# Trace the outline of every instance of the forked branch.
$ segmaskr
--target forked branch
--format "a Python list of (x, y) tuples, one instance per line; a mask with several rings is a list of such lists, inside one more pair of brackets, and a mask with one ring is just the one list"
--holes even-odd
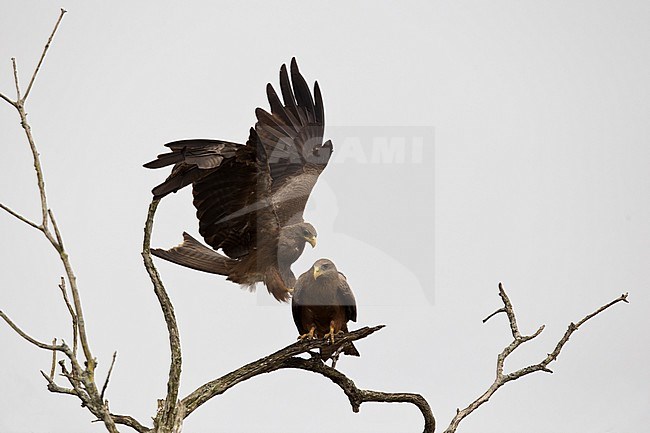
[(501, 283), (499, 283), (499, 295), (505, 305), (484, 319), (484, 323), (499, 313), (506, 313), (508, 320), (513, 340), (497, 357), (495, 380), (485, 392), (465, 408), (458, 411), (444, 433), (454, 433), (462, 420), (483, 404), (487, 402), (494, 393), (505, 384), (529, 374), (539, 371), (553, 373), (547, 366), (557, 359), (562, 349), (574, 332), (587, 321), (619, 302), (627, 302), (628, 293), (626, 293), (599, 308), (576, 323), (570, 323), (567, 330), (551, 352), (540, 362), (520, 369), (510, 373), (504, 373), (504, 364), (507, 357), (522, 344), (535, 338), (544, 330), (544, 325), (540, 326), (532, 335), (521, 335), (518, 325), (513, 306)]

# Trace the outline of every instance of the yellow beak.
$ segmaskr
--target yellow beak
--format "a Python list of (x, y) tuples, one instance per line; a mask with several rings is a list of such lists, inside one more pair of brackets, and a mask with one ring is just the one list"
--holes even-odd
[(313, 276), (315, 280), (322, 274), (322, 271), (320, 267), (316, 266), (314, 266)]
[(317, 241), (315, 236), (308, 236), (310, 237), (306, 237), (306, 241), (312, 246), (312, 248), (316, 247)]

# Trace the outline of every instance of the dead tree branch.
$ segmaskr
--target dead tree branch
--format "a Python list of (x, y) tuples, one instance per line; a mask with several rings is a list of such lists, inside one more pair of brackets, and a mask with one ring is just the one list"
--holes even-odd
[(628, 293), (626, 293), (599, 308), (576, 323), (570, 323), (567, 330), (551, 352), (541, 362), (522, 368), (511, 373), (504, 373), (504, 364), (507, 357), (522, 344), (535, 338), (544, 330), (544, 325), (540, 326), (532, 335), (521, 335), (513, 307), (501, 283), (499, 283), (499, 294), (504, 306), (484, 319), (484, 323), (497, 314), (503, 312), (507, 315), (513, 341), (507, 346), (502, 351), (497, 357), (495, 380), (485, 392), (465, 408), (458, 411), (444, 433), (454, 433), (462, 420), (483, 404), (487, 402), (494, 393), (505, 384), (529, 374), (539, 371), (552, 373), (548, 366), (551, 362), (555, 361), (572, 334), (584, 323), (619, 302), (627, 302)]
[(156, 424), (161, 432), (171, 432), (173, 420), (185, 417), (178, 412), (184, 412), (181, 406), (177, 403), (182, 363), (182, 358), (179, 332), (173, 306), (171, 302), (150, 254), (150, 241), (154, 218), (159, 200), (153, 200), (149, 207), (145, 225), (142, 255), (145, 267), (149, 275), (164, 316), (169, 336), (171, 358), (167, 388), (167, 394), (162, 408), (156, 417)]
[[(243, 366), (219, 378), (206, 383), (185, 397), (182, 401), (186, 409), (186, 417), (212, 398), (225, 392), (239, 383), (259, 375), (283, 369), (300, 369), (320, 374), (328, 378), (342, 389), (348, 398), (354, 412), (358, 412), (361, 404), (365, 402), (400, 402), (413, 404), (422, 412), (425, 422), (424, 433), (432, 433), (435, 429), (435, 419), (428, 403), (421, 395), (408, 393), (390, 393), (359, 389), (352, 380), (339, 371), (324, 364), (318, 355), (311, 351), (329, 346), (328, 350), (332, 350), (329, 342), (325, 339), (317, 339), (297, 342), (263, 358)], [(372, 327), (365, 327), (346, 334), (335, 341), (333, 350), (336, 350), (350, 342), (364, 338), (381, 329), (383, 325)], [(305, 359), (297, 356), (306, 353), (310, 353), (310, 359)]]

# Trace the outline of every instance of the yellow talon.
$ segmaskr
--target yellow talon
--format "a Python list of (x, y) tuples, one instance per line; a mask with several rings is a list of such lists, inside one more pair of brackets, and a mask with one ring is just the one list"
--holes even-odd
[(334, 326), (332, 322), (330, 325), (330, 331), (324, 336), (325, 340), (329, 338), (332, 345), (334, 342), (334, 334), (335, 336)]
[(314, 337), (315, 328), (316, 327), (312, 326), (309, 331), (310, 332), (300, 335), (299, 334), (298, 340), (311, 339), (315, 338)]

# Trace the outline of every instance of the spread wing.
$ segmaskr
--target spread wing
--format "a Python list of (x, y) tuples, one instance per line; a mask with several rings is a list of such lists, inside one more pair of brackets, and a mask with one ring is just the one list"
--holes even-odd
[(194, 182), (193, 187), (194, 204), (199, 222), (199, 232), (208, 244), (215, 249), (221, 248), (228, 257), (239, 258), (248, 254), (264, 239), (276, 239), (278, 231), (277, 220), (268, 204), (271, 180), (264, 152), (260, 151), (256, 133), (252, 130), (246, 146), (240, 146), (233, 157), (223, 161), (218, 169)]
[(193, 187), (194, 204), (199, 222), (199, 232), (208, 244), (216, 250), (221, 248), (230, 258), (239, 258), (249, 253), (251, 249), (257, 246), (258, 236), (268, 236), (273, 240), (278, 233), (277, 219), (273, 213), (269, 198), (271, 180), (265, 152), (261, 147), (255, 131), (251, 129), (249, 139), (245, 145), (217, 140), (200, 139), (182, 140), (166, 144), (172, 152), (159, 155), (157, 159), (146, 164), (146, 168), (160, 168), (174, 164), (171, 174), (164, 182), (153, 189), (154, 198), (161, 198), (192, 183)]
[(281, 101), (271, 84), (267, 84), (267, 95), (271, 109), (270, 113), (260, 108), (256, 109), (257, 122), (255, 128), (262, 146), (266, 153), (272, 181), (271, 198), (281, 226), (301, 222), (304, 209), (310, 194), (320, 174), (327, 165), (333, 149), (330, 140), (323, 144), (324, 124), (324, 113), (323, 102), (318, 83), (315, 83), (313, 99), (308, 84), (300, 73), (294, 57), (290, 65), (291, 81), (285, 64), (280, 69), (280, 87), (283, 101)]
[(276, 242), (280, 227), (301, 221), (306, 202), (317, 179), (329, 160), (332, 149), (331, 142), (323, 143), (324, 113), (322, 97), (317, 82), (314, 88), (314, 99), (293, 58), (290, 69), (291, 81), (285, 65), (280, 70), (281, 101), (271, 85), (267, 85), (267, 94), (271, 110), (270, 114), (259, 107), (256, 111), (258, 120), (245, 145), (218, 140), (197, 139), (176, 141), (166, 145), (171, 151), (146, 164), (146, 168), (160, 168), (174, 164), (170, 177), (153, 190), (154, 198), (161, 198), (188, 185), (193, 184), (194, 203), (199, 221), (199, 232), (210, 246), (217, 250), (221, 248), (230, 258), (240, 258), (259, 246), (257, 241)]
[(340, 305), (345, 307), (347, 320), (350, 320), (356, 322), (357, 317), (357, 313), (356, 302), (354, 295), (349, 285), (348, 285), (346, 277), (341, 273), (339, 271), (339, 284), (337, 288), (337, 297)]
[(160, 199), (172, 192), (176, 192), (184, 187), (213, 172), (221, 165), (224, 160), (233, 157), (242, 145), (226, 141), (206, 139), (186, 139), (165, 144), (166, 147), (170, 148), (171, 152), (158, 155), (157, 159), (143, 165), (147, 168), (162, 168), (173, 164), (172, 172), (165, 182), (155, 187), (152, 191), (154, 198)]

